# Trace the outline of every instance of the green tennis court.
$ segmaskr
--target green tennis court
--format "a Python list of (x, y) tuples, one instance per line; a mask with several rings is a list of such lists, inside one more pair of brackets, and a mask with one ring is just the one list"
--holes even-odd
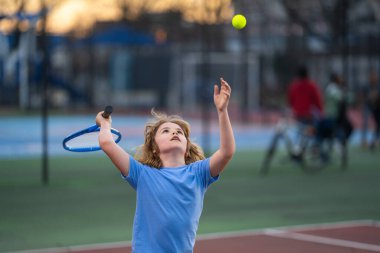
[[(132, 226), (135, 204), (135, 195), (130, 186), (122, 181), (117, 171), (106, 157), (89, 156), (80, 158), (50, 158), (51, 178), (49, 186), (42, 186), (40, 179), (40, 159), (20, 160), (1, 160), (0, 177), (1, 218), (0, 235), (0, 252), (112, 242), (127, 241), (131, 239)], [(279, 159), (273, 166), (268, 176), (264, 177), (259, 175), (258, 170), (262, 157), (262, 151), (242, 152), (237, 153), (229, 167), (222, 175), (221, 180), (208, 190), (199, 227), (198, 234), (319, 223), (367, 219), (380, 220), (380, 187), (378, 183), (380, 158), (376, 152), (354, 148), (350, 151), (350, 162), (347, 171), (341, 171), (337, 162), (316, 174), (306, 174), (288, 161)]]

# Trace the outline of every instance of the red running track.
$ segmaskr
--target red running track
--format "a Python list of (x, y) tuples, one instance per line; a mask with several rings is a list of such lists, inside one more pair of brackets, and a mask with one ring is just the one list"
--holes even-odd
[[(270, 229), (259, 231), (247, 231), (243, 232), (215, 234), (203, 236), (198, 239), (194, 249), (194, 253), (257, 253), (360, 253), (367, 253), (380, 252), (380, 222), (368, 221), (366, 222), (355, 222), (288, 228)], [(108, 244), (73, 247), (67, 248), (26, 251), (32, 253), (127, 253), (131, 253), (131, 246), (127, 243), (121, 243), (117, 244)]]

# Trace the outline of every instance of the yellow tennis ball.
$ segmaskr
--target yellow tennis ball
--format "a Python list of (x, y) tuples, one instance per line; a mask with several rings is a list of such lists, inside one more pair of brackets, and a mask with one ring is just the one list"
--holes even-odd
[(239, 30), (244, 28), (245, 27), (247, 22), (245, 17), (243, 16), (244, 15), (238, 14), (234, 16), (232, 20), (232, 26), (237, 29)]

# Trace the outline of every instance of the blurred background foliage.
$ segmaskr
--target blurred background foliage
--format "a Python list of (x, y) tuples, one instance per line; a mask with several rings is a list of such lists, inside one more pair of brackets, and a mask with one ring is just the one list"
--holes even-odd
[[(298, 65), (305, 62), (310, 68), (311, 76), (323, 87), (327, 84), (330, 71), (341, 73), (350, 89), (357, 90), (368, 83), (368, 72), (380, 69), (380, 0), (317, 0), (313, 1), (299, 0), (185, 0), (181, 1), (163, 0), (0, 0), (0, 100), (1, 108), (29, 111), (40, 108), (43, 103), (43, 81), (47, 83), (49, 108), (65, 111), (87, 110), (111, 101), (120, 108), (136, 111), (155, 107), (192, 113), (197, 112), (204, 96), (198, 96), (200, 92), (209, 95), (208, 85), (222, 75), (235, 86), (232, 106), (241, 115), (267, 109), (280, 109), (283, 105), (283, 94)], [(248, 26), (242, 31), (234, 30), (229, 22), (235, 13), (243, 13), (247, 18)]]

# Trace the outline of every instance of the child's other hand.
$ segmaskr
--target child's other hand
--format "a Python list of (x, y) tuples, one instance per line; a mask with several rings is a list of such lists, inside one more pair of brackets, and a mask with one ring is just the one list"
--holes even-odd
[(229, 84), (222, 78), (220, 78), (221, 84), (220, 90), (217, 84), (214, 85), (214, 103), (218, 111), (222, 112), (222, 111), (226, 110), (228, 105), (231, 93), (231, 88)]
[(100, 126), (105, 126), (106, 124), (110, 126), (112, 122), (111, 116), (107, 117), (109, 118), (104, 118), (102, 115), (104, 111), (102, 111), (98, 113), (95, 120), (97, 125)]

